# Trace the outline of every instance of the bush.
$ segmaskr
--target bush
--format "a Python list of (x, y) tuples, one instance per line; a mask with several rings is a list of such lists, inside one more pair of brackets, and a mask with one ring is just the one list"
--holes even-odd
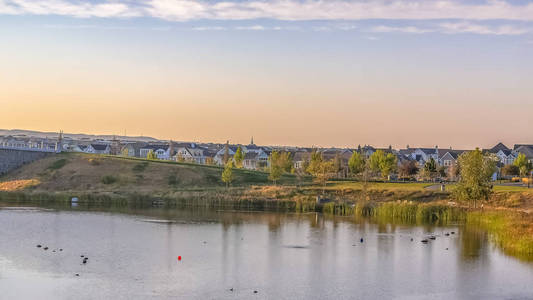
[(101, 163), (102, 162), (98, 159), (94, 158), (91, 158), (88, 160), (91, 165), (96, 166), (100, 165)]
[(143, 172), (146, 168), (148, 166), (148, 162), (143, 162), (141, 163), (140, 163), (134, 166), (132, 170), (135, 172)]
[(167, 179), (168, 179), (168, 185), (177, 185), (178, 183), (178, 179), (176, 174), (170, 174)]
[(118, 179), (115, 177), (111, 175), (105, 175), (107, 176), (103, 176), (101, 180), (103, 184), (112, 184), (116, 182), (117, 182)]
[(66, 159), (61, 159), (57, 160), (48, 167), (48, 169), (55, 170), (61, 169), (62, 168), (66, 165), (67, 161)]

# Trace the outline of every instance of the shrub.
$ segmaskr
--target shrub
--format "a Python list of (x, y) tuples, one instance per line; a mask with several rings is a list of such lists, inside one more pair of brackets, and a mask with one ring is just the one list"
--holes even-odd
[(107, 176), (103, 176), (101, 180), (103, 184), (112, 184), (116, 182), (117, 182), (118, 179), (115, 177), (111, 175), (105, 175)]
[(66, 165), (67, 161), (66, 159), (61, 159), (57, 160), (48, 167), (48, 169), (55, 170), (61, 169), (62, 168)]
[(91, 165), (96, 166), (100, 165), (101, 163), (102, 162), (98, 159), (94, 158), (91, 158), (88, 160)]
[(177, 185), (178, 183), (178, 179), (176, 174), (170, 174), (167, 179), (168, 179), (168, 184), (171, 185)]
[(148, 165), (148, 163), (147, 162), (144, 162), (140, 163), (134, 166), (132, 170), (135, 172), (143, 172), (146, 168)]

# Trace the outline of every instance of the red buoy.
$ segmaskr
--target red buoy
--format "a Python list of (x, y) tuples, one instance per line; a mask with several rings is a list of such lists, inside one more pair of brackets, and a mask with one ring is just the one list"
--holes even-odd
[(178, 256), (178, 261), (181, 261), (182, 257), (181, 259), (181, 256)]

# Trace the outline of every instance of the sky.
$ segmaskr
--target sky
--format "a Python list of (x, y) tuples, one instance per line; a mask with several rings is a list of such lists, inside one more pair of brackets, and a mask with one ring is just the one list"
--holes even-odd
[(85, 133), (141, 135), (183, 141), (249, 143), (251, 136), (258, 145), (278, 145), (355, 147), (360, 144), (400, 147), (412, 146), (467, 148), (492, 146), (501, 141), (511, 146), (515, 143), (533, 143), (533, 1), (379, 0), (278, 0), (274, 1), (208, 0), (128, 0), (124, 1), (80, 0), (0, 0), (0, 128)]

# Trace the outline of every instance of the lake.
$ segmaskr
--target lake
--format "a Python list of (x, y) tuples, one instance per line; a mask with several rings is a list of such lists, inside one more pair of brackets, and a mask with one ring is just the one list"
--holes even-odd
[[(184, 299), (453, 299), (533, 299), (533, 264), (507, 256), (491, 244), (487, 232), (457, 223), (444, 226), (379, 223), (361, 218), (328, 216), (316, 213), (302, 214), (263, 212), (240, 212), (199, 209), (125, 208), (81, 207), (0, 207), (0, 299), (111, 299), (179, 298)], [(421, 243), (429, 235), (435, 235), (436, 239)], [(89, 258), (84, 264), (82, 256)]]

